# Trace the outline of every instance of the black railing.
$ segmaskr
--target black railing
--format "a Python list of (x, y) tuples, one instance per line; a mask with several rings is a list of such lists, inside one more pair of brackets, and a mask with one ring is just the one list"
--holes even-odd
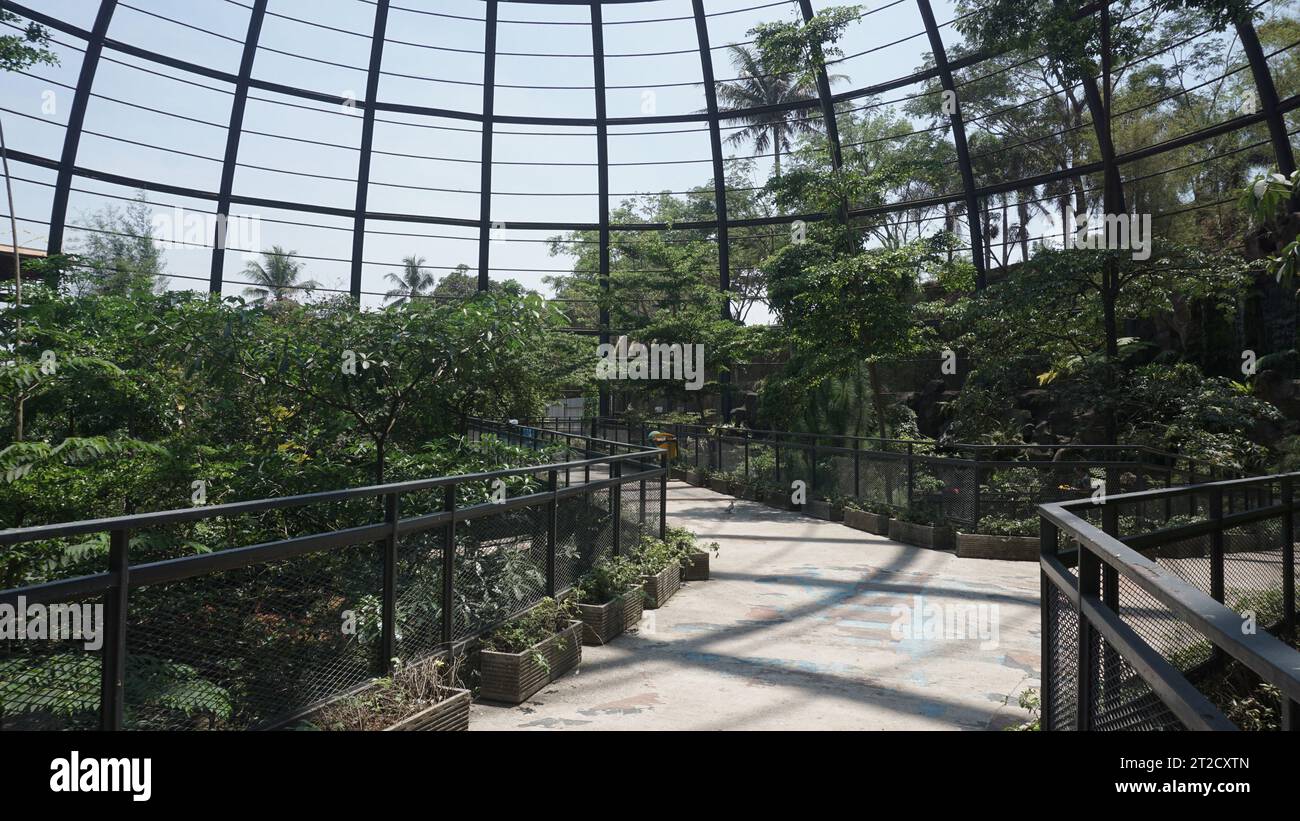
[(1295, 484), (1300, 474), (1283, 474), (1042, 505), (1041, 511), (1042, 727), (1055, 730), (1297, 728), (1300, 718), (1300, 652), (1270, 633), (1296, 640)]
[[(514, 427), (475, 421), (472, 435), (497, 434), (517, 443), (531, 437), (547, 453), (545, 462), (506, 470), (2, 531), (0, 545), (7, 550), (44, 548), (51, 556), (80, 556), (106, 534), (107, 557), (98, 570), (0, 591), (0, 605), (39, 615), (57, 606), (100, 606), (99, 646), (69, 634), (0, 640), (0, 729), (120, 728), (262, 728), (280, 726), (391, 671), (395, 662), (410, 662), (464, 648), (483, 633), (548, 596), (563, 595), (599, 556), (631, 549), (643, 535), (664, 536), (667, 469), (662, 451), (562, 433), (525, 434)], [(247, 543), (239, 535), (269, 531), (279, 538)]]
[(673, 434), (678, 449), (677, 466), (729, 476), (773, 489), (787, 490), (796, 478), (806, 483), (809, 499), (854, 500), (895, 510), (920, 509), (937, 519), (975, 531), (987, 517), (1026, 521), (1031, 526), (1037, 504), (1085, 497), (1104, 489), (1112, 493), (1181, 486), (1232, 475), (1195, 459), (1143, 446), (1111, 445), (969, 444), (778, 431), (649, 421), (633, 424), (614, 419), (545, 419), (534, 424), (554, 430), (581, 433), (636, 445), (648, 444), (652, 431)]

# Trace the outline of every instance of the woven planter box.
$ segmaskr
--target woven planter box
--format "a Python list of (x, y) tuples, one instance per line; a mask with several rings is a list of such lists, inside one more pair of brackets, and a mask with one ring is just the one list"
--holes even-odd
[(670, 468), (670, 479), (678, 481), (685, 481), (687, 472), (684, 468), (674, 466)]
[(710, 553), (705, 550), (683, 557), (681, 567), (681, 581), (701, 581), (710, 579)]
[(506, 653), (484, 650), (480, 654), (480, 667), (481, 681), (479, 695), (481, 699), (518, 704), (576, 667), (581, 661), (582, 634), (583, 622), (574, 621), (561, 632), (520, 653)]
[(452, 696), (413, 715), (389, 727), (384, 731), (464, 731), (468, 729), (470, 712), (471, 694), (469, 690), (455, 689)]
[(699, 470), (689, 469), (685, 473), (685, 481), (694, 486), (701, 486), (703, 483), (703, 475)]
[(731, 482), (726, 479), (721, 479), (713, 478), (708, 481), (708, 486), (710, 490), (718, 493), (730, 495), (731, 491)]
[(952, 550), (954, 546), (954, 534), (952, 528), (939, 526), (930, 526), (891, 519), (889, 525), (888, 535), (890, 539), (911, 545), (940, 550)]
[(829, 521), (842, 521), (844, 517), (844, 508), (840, 505), (835, 505), (828, 501), (820, 500), (812, 500), (803, 505), (803, 512), (807, 515), (817, 518)]
[(578, 604), (582, 626), (582, 641), (584, 645), (596, 646), (605, 644), (626, 630), (636, 627), (640, 620), (643, 610), (643, 597), (640, 590), (633, 590), (602, 605)]
[(665, 604), (677, 591), (680, 587), (681, 579), (681, 568), (679, 564), (673, 564), (666, 567), (657, 574), (643, 577), (645, 597), (644, 609), (657, 609)]
[(1036, 537), (956, 533), (956, 549), (958, 557), (967, 558), (994, 559), (1020, 561), (1038, 561), (1040, 554), (1040, 541)]
[(844, 509), (844, 522), (846, 526), (866, 532), (879, 535), (888, 535), (890, 520), (888, 516), (855, 509)]

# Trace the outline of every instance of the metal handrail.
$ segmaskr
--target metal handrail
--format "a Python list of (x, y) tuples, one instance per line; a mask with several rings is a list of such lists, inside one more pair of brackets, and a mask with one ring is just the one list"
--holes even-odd
[[(584, 459), (282, 497), (0, 531), (0, 544), (8, 545), (93, 532), (107, 532), (110, 537), (108, 568), (98, 573), (0, 590), (0, 604), (60, 602), (93, 595), (102, 596), (105, 606), (101, 670), (100, 724), (103, 729), (121, 729), (124, 719), (124, 672), (127, 661), (128, 604), (131, 590), (361, 544), (382, 546), (383, 580), (379, 597), (383, 610), (378, 662), (380, 674), (389, 673), (396, 645), (397, 545), (399, 537), (441, 528), (442, 602), (454, 601), (455, 534), (458, 524), (523, 508), (547, 508), (546, 596), (562, 595), (557, 583), (557, 505), (562, 499), (608, 489), (613, 519), (613, 550), (621, 550), (623, 484), (640, 486), (640, 528), (652, 521), (645, 496), (652, 482), (659, 487), (658, 536), (665, 536), (667, 464), (665, 451), (579, 435), (544, 431), (591, 446), (631, 451)], [(382, 519), (362, 525), (301, 535), (207, 553), (132, 564), (129, 555), (130, 532), (163, 525), (359, 498), (383, 498)], [(540, 473), (547, 474), (547, 489), (500, 501), (458, 507), (456, 489), (458, 485)], [(443, 488), (443, 511), (403, 518), (399, 515), (402, 494)], [(467, 639), (454, 640), (449, 610), (441, 617), (441, 648), (447, 648)], [(512, 432), (515, 427), (478, 420), (472, 422), (477, 432)], [(592, 480), (590, 467), (608, 466), (609, 477)], [(582, 469), (586, 480), (574, 485), (568, 478), (573, 470)], [(623, 465), (636, 464), (641, 468), (624, 473)], [(651, 456), (653, 467), (644, 466)]]
[[(1216, 649), (1244, 665), (1283, 693), (1283, 724), (1295, 730), (1300, 699), (1300, 652), (1267, 632), (1243, 633), (1241, 616), (1222, 603), (1222, 582), (1216, 595), (1203, 591), (1106, 530), (1116, 530), (1120, 505), (1172, 499), (1206, 492), (1214, 502), (1208, 521), (1127, 537), (1128, 541), (1147, 549), (1208, 533), (1218, 542), (1211, 550), (1211, 562), (1222, 562), (1222, 533), (1244, 522), (1283, 518), (1282, 579), (1285, 626), (1295, 626), (1294, 513), (1300, 507), (1291, 490), (1300, 472), (1231, 479), (1180, 487), (1115, 494), (1098, 501), (1088, 499), (1040, 504), (1043, 626), (1043, 719), (1045, 729), (1051, 729), (1052, 650), (1048, 600), (1052, 587), (1066, 595), (1077, 611), (1080, 634), (1076, 645), (1080, 658), (1075, 672), (1092, 670), (1093, 643), (1088, 631), (1099, 631), (1170, 709), (1188, 726), (1204, 729), (1236, 728), (1179, 672), (1119, 619), (1114, 602), (1118, 576), (1123, 576), (1209, 640)], [(1242, 513), (1223, 515), (1222, 491), (1268, 485), (1270, 503)], [(1057, 539), (1061, 533), (1078, 547), (1077, 578), (1062, 561)], [(1077, 682), (1078, 726), (1089, 729), (1088, 698), (1092, 681)], [(1079, 515), (1083, 510), (1102, 510), (1104, 523), (1101, 528)], [(1281, 500), (1273, 504), (1271, 491), (1274, 484), (1281, 488)]]

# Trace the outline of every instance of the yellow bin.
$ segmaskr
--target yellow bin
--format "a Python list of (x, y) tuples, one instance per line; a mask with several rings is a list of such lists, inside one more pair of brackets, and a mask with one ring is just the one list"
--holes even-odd
[(649, 434), (650, 442), (659, 448), (667, 451), (670, 463), (678, 458), (678, 449), (676, 437), (670, 433), (654, 431)]

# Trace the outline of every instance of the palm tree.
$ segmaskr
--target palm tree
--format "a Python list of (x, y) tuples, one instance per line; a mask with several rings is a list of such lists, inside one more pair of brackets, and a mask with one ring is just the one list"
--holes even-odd
[(398, 287), (386, 292), (386, 299), (391, 300), (391, 305), (397, 306), (424, 295), (434, 287), (435, 279), (434, 275), (424, 270), (425, 258), (411, 255), (403, 259), (403, 270), (401, 274), (390, 272), (384, 276)]
[[(718, 97), (732, 109), (745, 109), (777, 105), (809, 99), (817, 94), (817, 88), (805, 77), (793, 77), (768, 71), (759, 55), (745, 46), (731, 45), (730, 49), (733, 66), (737, 73), (737, 79), (718, 86)], [(794, 135), (816, 133), (815, 120), (808, 117), (804, 110), (777, 110), (759, 112), (742, 117), (747, 127), (734, 131), (726, 141), (734, 145), (753, 140), (755, 155), (773, 152), (775, 177), (781, 174), (780, 158), (783, 151), (789, 153)]]
[(299, 280), (304, 264), (294, 258), (296, 251), (287, 251), (276, 244), (271, 250), (262, 253), (264, 263), (249, 261), (242, 272), (256, 285), (244, 289), (244, 295), (250, 297), (256, 302), (265, 302), (269, 300), (276, 303), (292, 299), (295, 291), (302, 290), (310, 291), (321, 286), (316, 280)]

